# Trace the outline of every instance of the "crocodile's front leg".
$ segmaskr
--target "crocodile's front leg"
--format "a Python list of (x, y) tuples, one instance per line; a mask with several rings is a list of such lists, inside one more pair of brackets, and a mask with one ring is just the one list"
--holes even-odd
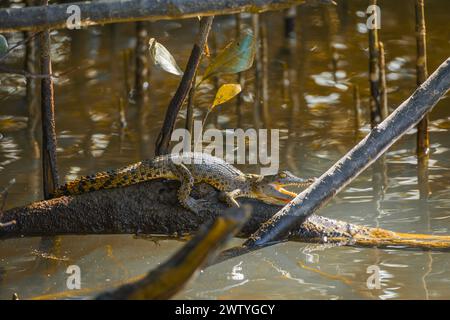
[(239, 203), (236, 200), (236, 198), (240, 196), (242, 192), (240, 189), (237, 189), (230, 192), (228, 192), (222, 191), (219, 195), (219, 200), (226, 203), (231, 207), (239, 207)]
[(188, 168), (183, 164), (179, 164), (171, 163), (170, 165), (172, 169), (172, 173), (177, 176), (181, 183), (180, 187), (177, 194), (180, 204), (187, 209), (197, 214), (203, 208), (202, 203), (204, 201), (194, 199), (190, 194), (194, 185), (195, 180)]

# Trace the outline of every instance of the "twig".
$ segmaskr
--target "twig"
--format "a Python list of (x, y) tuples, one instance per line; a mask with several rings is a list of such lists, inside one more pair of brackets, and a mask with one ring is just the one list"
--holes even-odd
[(424, 7), (424, 0), (416, 0), (416, 29), (417, 51), (416, 69), (417, 79), (417, 86), (419, 86), (424, 82), (425, 82), (428, 76), (427, 64), (426, 41), (426, 29)]
[(1, 65), (0, 66), (0, 73), (12, 74), (21, 75), (25, 77), (26, 78), (33, 79), (60, 78), (81, 69), (83, 68), (79, 66), (70, 68), (65, 71), (49, 74), (40, 74), (32, 73), (28, 71), (16, 69), (14, 69)]
[[(192, 142), (193, 135), (192, 129), (193, 131), (194, 111), (194, 106), (195, 94), (197, 86), (196, 87), (195, 81), (196, 83), (197, 72), (195, 72), (194, 77), (193, 84), (190, 89), (188, 95), (186, 118), (185, 129), (189, 132), (191, 136), (191, 141), (188, 143), (191, 144)], [(205, 49), (209, 47), (206, 41), (205, 48)]]
[(254, 62), (254, 76), (255, 76), (253, 84), (254, 88), (254, 104), (253, 109), (254, 125), (257, 130), (261, 127), (261, 95), (262, 82), (261, 78), (262, 70), (262, 63), (260, 35), (260, 14), (252, 14), (252, 27), (254, 35), (256, 46)]
[(379, 68), (380, 90), (380, 107), (382, 120), (384, 120), (389, 114), (388, 106), (387, 89), (386, 71), (385, 58), (385, 54), (384, 45), (380, 40), (379, 45)]
[[(194, 101), (196, 85), (192, 85), (190, 91), (189, 91), (187, 108), (186, 119), (185, 129), (192, 135), (194, 116), (194, 109), (193, 111), (194, 105)], [(196, 78), (195, 74), (194, 76), (194, 80)]]
[[(429, 195), (428, 172), (429, 151), (430, 143), (428, 127), (429, 119), (427, 113), (417, 126), (417, 143), (416, 152), (418, 160), (418, 181), (420, 197), (422, 199), (427, 199)], [(416, 72), (416, 80), (418, 87), (425, 81), (428, 76), (427, 63), (426, 36), (426, 28), (424, 6), (424, 0), (415, 0), (416, 24), (416, 37), (417, 49)]]
[[(36, 129), (38, 125), (40, 116), (39, 105), (40, 94), (39, 93), (38, 82), (36, 79), (28, 78), (26, 80), (26, 96), (27, 100), (28, 122), (28, 130), (30, 141), (32, 148), (32, 155), (33, 159), (38, 159), (40, 156), (40, 149), (36, 137)], [(38, 52), (37, 43), (34, 37), (34, 34), (30, 35), (30, 32), (24, 32), (24, 38), (34, 38), (29, 41), (27, 41), (25, 48), (25, 62), (24, 67), (27, 72), (31, 74), (36, 73), (37, 67)], [(34, 5), (34, 0), (26, 0), (26, 5), (30, 6)]]
[(361, 107), (360, 92), (359, 87), (357, 84), (353, 84), (353, 99), (355, 118), (355, 135), (356, 137), (358, 132), (361, 125), (361, 115), (360, 113)]
[[(381, 114), (381, 110), (379, 88), (379, 61), (379, 42), (377, 26), (373, 28), (369, 29), (369, 80), (371, 97), (370, 98), (370, 114), (371, 124), (372, 128), (376, 126), (382, 119)], [(371, 0), (371, 5), (377, 5), (377, 0)], [(376, 22), (378, 17), (374, 16)], [(372, 14), (376, 16), (376, 11)]]
[(7, 186), (3, 188), (3, 189), (0, 193), (0, 197), (2, 200), (0, 207), (0, 218), (1, 216), (1, 212), (2, 212), (4, 208), (6, 203), (6, 199), (8, 195), (8, 191), (13, 184), (16, 182), (15, 177), (8, 182)]
[[(236, 104), (236, 105), (237, 127), (241, 127), (242, 123), (242, 113), (243, 95), (242, 91), (237, 95)], [(240, 38), (241, 34), (242, 21), (240, 13), (239, 13), (235, 15), (235, 21), (236, 25), (235, 30), (235, 38), (238, 39)], [(237, 75), (237, 83), (239, 83), (242, 89), (243, 87), (244, 89), (245, 80), (244, 73), (240, 71)]]
[(148, 53), (148, 39), (147, 22), (136, 22), (136, 39), (137, 37), (135, 52), (135, 84), (136, 96), (139, 98), (143, 98), (148, 91), (148, 78), (149, 74)]
[[(417, 80), (417, 85), (420, 86), (424, 82), (428, 75), (427, 66), (426, 41), (426, 29), (424, 11), (424, 0), (416, 0), (416, 28), (417, 50), (416, 70)], [(418, 124), (417, 143), (417, 155), (422, 156), (428, 152), (429, 145), (428, 122), (428, 117), (424, 117), (424, 119)]]
[(125, 105), (123, 97), (119, 97), (118, 99), (119, 111), (119, 126), (121, 130), (126, 129), (128, 126), (126, 116), (126, 112)]
[(16, 224), (17, 223), (16, 220), (14, 220), (4, 223), (0, 223), (0, 228), (5, 228)]
[(284, 11), (284, 37), (287, 39), (291, 39), (295, 40), (296, 38), (296, 29), (295, 24), (297, 16), (297, 10), (296, 6), (294, 6)]
[(261, 50), (261, 64), (262, 68), (261, 79), (261, 104), (263, 119), (266, 128), (270, 126), (269, 103), (269, 51), (267, 35), (267, 25), (265, 17), (261, 15), (260, 28)]
[(170, 140), (178, 114), (187, 96), (189, 91), (193, 84), (195, 75), (199, 65), (201, 57), (203, 53), (209, 32), (211, 28), (214, 17), (201, 18), (199, 31), (184, 73), (177, 90), (170, 103), (167, 109), (163, 125), (159, 135), (157, 139), (155, 151), (156, 155), (168, 154), (169, 150), (169, 146)]
[[(8, 191), (10, 187), (14, 184), (16, 180), (15, 179), (11, 179), (13, 180), (10, 180), (7, 186), (0, 192), (0, 196), (2, 200), (0, 207), (0, 220), (2, 219), (3, 215), (3, 211), (6, 204), (6, 200), (8, 195)], [(7, 227), (16, 224), (16, 220), (12, 220), (10, 221), (5, 223), (1, 223), (0, 221), (0, 228)]]
[(123, 72), (124, 86), (126, 99), (128, 100), (131, 88), (130, 90), (129, 72), (130, 56), (130, 49), (128, 48), (126, 49), (124, 49), (122, 53), (123, 67)]

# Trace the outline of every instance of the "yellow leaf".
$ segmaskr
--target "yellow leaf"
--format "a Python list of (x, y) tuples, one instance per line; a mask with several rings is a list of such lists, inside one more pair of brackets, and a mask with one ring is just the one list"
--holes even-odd
[(234, 97), (241, 92), (242, 88), (239, 84), (224, 84), (219, 88), (217, 92), (213, 103), (210, 109), (214, 109), (215, 107), (228, 101)]

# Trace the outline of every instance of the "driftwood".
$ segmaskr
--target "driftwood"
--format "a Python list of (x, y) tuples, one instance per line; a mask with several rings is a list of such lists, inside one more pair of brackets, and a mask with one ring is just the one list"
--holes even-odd
[(81, 17), (80, 26), (88, 26), (121, 22), (140, 21), (149, 21), (188, 18), (193, 18), (199, 16), (207, 16), (229, 14), (244, 12), (262, 12), (272, 10), (278, 10), (305, 3), (319, 2), (324, 3), (332, 3), (330, 0), (213, 0), (206, 1), (202, 0), (136, 0), (132, 1), (116, 0), (98, 1), (75, 2), (51, 5), (47, 7), (32, 7), (0, 9), (0, 33), (31, 30), (66, 28), (66, 22), (72, 13), (67, 13), (70, 6), (75, 5), (80, 9)]

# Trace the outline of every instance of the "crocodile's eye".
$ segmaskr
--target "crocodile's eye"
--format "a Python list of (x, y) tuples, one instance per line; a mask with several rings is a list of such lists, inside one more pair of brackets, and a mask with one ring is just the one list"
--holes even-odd
[(279, 177), (283, 179), (287, 177), (287, 174), (283, 172), (279, 174)]

